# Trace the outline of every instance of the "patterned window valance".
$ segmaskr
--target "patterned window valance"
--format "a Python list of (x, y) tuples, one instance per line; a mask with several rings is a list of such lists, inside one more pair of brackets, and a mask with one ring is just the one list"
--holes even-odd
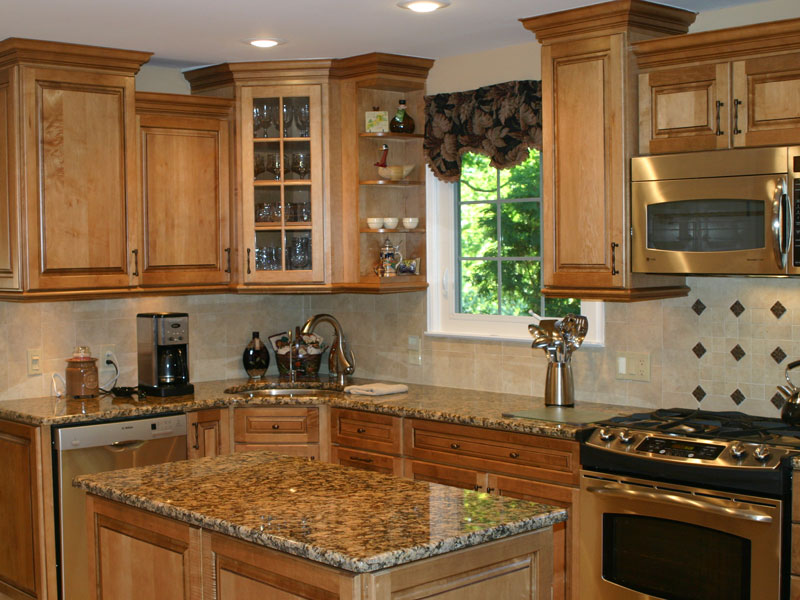
[(439, 94), (425, 97), (425, 132), (424, 149), (427, 162), (437, 177), (443, 181), (452, 182), (460, 179), (462, 154), (470, 151), (490, 157), (492, 166), (499, 168), (509, 168), (521, 163), (527, 158), (529, 148), (541, 148), (541, 82), (532, 80), (509, 82), (483, 87), (470, 91)]

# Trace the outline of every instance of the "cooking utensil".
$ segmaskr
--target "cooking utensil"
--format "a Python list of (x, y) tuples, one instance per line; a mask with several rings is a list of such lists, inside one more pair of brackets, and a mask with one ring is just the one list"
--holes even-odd
[(781, 420), (789, 424), (794, 425), (800, 424), (800, 391), (791, 380), (789, 372), (800, 365), (800, 360), (796, 360), (788, 364), (784, 373), (788, 386), (779, 385), (777, 388), (786, 399), (781, 412)]

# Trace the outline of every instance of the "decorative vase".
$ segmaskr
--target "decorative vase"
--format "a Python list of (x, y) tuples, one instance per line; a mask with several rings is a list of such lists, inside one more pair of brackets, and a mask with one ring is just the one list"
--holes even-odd
[(252, 339), (248, 344), (243, 353), (243, 364), (248, 376), (252, 379), (256, 379), (264, 376), (269, 366), (270, 358), (268, 349), (259, 336), (259, 332), (255, 331), (252, 335)]

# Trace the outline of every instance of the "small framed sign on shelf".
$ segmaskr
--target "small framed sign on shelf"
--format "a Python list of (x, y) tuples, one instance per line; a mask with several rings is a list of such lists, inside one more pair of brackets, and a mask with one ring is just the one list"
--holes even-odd
[(374, 110), (365, 112), (366, 128), (366, 133), (383, 133), (389, 131), (388, 111), (382, 111)]

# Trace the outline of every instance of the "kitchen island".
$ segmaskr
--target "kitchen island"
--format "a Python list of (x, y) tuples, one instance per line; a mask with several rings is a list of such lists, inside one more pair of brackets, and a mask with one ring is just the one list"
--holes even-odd
[(87, 492), (92, 583), (96, 598), (220, 598), (339, 598), (353, 600), (400, 598), (549, 598), (552, 572), (552, 525), (566, 520), (566, 510), (542, 504), (373, 473), (263, 451), (80, 476), (75, 483)]

